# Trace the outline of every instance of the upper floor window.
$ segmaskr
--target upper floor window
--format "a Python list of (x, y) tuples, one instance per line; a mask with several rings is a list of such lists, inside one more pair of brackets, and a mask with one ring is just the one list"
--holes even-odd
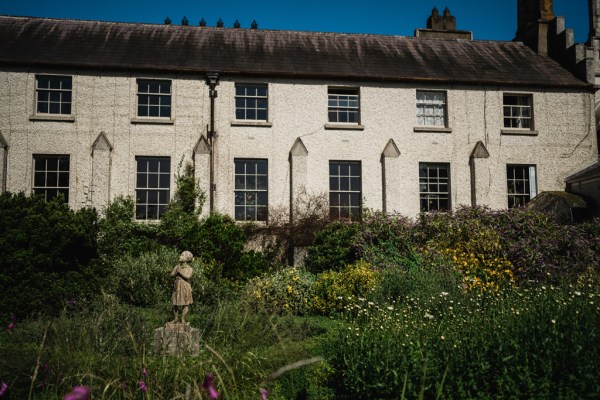
[(243, 221), (267, 221), (268, 213), (268, 161), (261, 159), (235, 159), (235, 191), (234, 195), (235, 199), (235, 219)]
[(166, 212), (170, 197), (170, 157), (136, 157), (137, 170), (136, 179), (136, 219), (143, 220), (159, 220)]
[(33, 154), (33, 168), (34, 172), (32, 189), (34, 194), (43, 196), (47, 201), (62, 195), (66, 203), (69, 201), (69, 181), (70, 159), (69, 155), (37, 155)]
[(143, 80), (141, 79), (137, 81), (138, 90), (137, 93), (137, 117), (171, 118), (171, 102), (172, 98), (171, 91), (171, 81), (167, 80)]
[(328, 121), (331, 123), (349, 123), (356, 124), (360, 123), (359, 88), (342, 88), (328, 87)]
[(236, 84), (235, 87), (236, 92), (235, 99), (235, 118), (238, 120), (263, 121), (267, 121), (268, 115), (268, 86), (265, 84)]
[(503, 99), (503, 115), (504, 121), (503, 126), (506, 128), (510, 128), (525, 129), (529, 130), (533, 129), (532, 116), (532, 96), (527, 94), (504, 94)]
[(420, 208), (422, 212), (435, 211), (450, 210), (450, 165), (447, 163), (419, 163), (419, 180)]
[(442, 91), (426, 91), (418, 90), (416, 93), (417, 121), (417, 125), (422, 126), (435, 126), (446, 127), (446, 92)]
[(362, 187), (361, 176), (361, 161), (329, 161), (329, 201), (330, 217), (334, 219), (346, 219), (359, 220), (361, 216)]
[(537, 195), (536, 174), (536, 167), (533, 165), (507, 165), (507, 176), (508, 198), (508, 208), (520, 207), (525, 205)]
[(36, 114), (43, 114), (71, 115), (72, 109), (72, 76), (66, 76), (42, 75), (36, 75)]

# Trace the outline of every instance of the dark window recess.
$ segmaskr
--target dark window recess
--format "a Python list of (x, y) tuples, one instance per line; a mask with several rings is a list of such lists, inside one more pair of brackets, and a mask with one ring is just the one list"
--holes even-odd
[(34, 194), (43, 196), (47, 200), (62, 197), (67, 204), (69, 200), (69, 181), (70, 159), (69, 155), (33, 155), (34, 172), (32, 189)]
[(171, 166), (169, 157), (136, 157), (137, 168), (136, 175), (136, 219), (141, 220), (159, 220), (166, 212), (170, 197), (170, 172)]
[(235, 201), (235, 219), (241, 221), (267, 221), (268, 217), (268, 161), (261, 159), (235, 159), (235, 175), (234, 179), (235, 183), (234, 193)]

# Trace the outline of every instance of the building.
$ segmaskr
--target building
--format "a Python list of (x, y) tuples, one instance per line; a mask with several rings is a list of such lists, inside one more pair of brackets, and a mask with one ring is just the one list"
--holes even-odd
[(289, 209), (302, 193), (327, 194), (333, 218), (359, 217), (362, 206), (413, 217), (421, 211), (454, 208), (459, 205), (485, 205), (497, 209), (523, 205), (540, 192), (564, 190), (566, 179), (598, 161), (595, 113), (599, 40), (593, 27), (600, 26), (599, 1), (591, 1), (590, 42), (574, 45), (572, 31), (564, 29), (564, 19), (552, 15), (552, 1), (518, 0), (518, 37), (511, 42), (473, 40), (470, 32), (456, 30), (456, 21), (447, 9), (441, 16), (434, 8), (426, 29), (418, 29), (414, 37), (261, 30), (254, 23), (251, 29), (188, 25), (159, 25), (1, 16), (0, 21), (0, 144), (1, 190), (32, 192), (51, 197), (61, 193), (72, 207), (93, 206), (101, 209), (119, 194), (136, 198), (136, 218), (155, 221), (164, 212), (174, 189), (174, 176), (181, 162), (194, 161), (197, 180), (209, 199), (203, 211), (216, 210), (241, 220), (267, 221), (272, 207)]

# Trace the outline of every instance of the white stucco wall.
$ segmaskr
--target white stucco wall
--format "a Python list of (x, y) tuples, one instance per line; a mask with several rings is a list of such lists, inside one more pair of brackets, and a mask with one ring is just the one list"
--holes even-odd
[[(400, 152), (399, 157), (386, 163), (387, 211), (414, 217), (419, 211), (418, 162), (445, 162), (451, 165), (451, 205), (471, 204), (471, 181), (469, 157), (478, 140), (484, 143), (491, 157), (478, 163), (477, 174), (487, 174), (486, 180), (476, 182), (479, 200), (493, 208), (505, 208), (507, 204), (506, 164), (536, 164), (538, 191), (563, 190), (566, 177), (592, 164), (598, 158), (593, 118), (593, 94), (566, 90), (487, 86), (477, 87), (404, 83), (335, 82), (221, 77), (216, 102), (215, 177), (215, 209), (233, 216), (234, 208), (234, 158), (268, 158), (270, 207), (289, 208), (291, 168), (289, 152), (297, 138), (301, 138), (308, 152), (306, 159), (296, 163), (306, 170), (299, 175), (310, 193), (328, 193), (328, 164), (330, 160), (361, 160), (364, 206), (382, 210), (383, 200), (381, 153), (391, 138)], [(119, 195), (135, 195), (135, 156), (167, 156), (171, 158), (171, 173), (176, 173), (180, 159), (191, 160), (194, 147), (201, 135), (205, 135), (210, 116), (208, 89), (203, 76), (183, 75), (132, 74), (104, 72), (25, 70), (0, 70), (0, 131), (9, 145), (7, 190), (15, 192), (32, 190), (32, 154), (69, 154), (71, 158), (70, 189), (70, 206), (77, 207), (91, 204), (92, 145), (102, 131), (111, 143), (109, 199)], [(35, 73), (73, 75), (73, 122), (29, 120), (34, 111)], [(137, 78), (172, 79), (173, 124), (143, 124), (131, 122), (136, 118)], [(325, 130), (327, 120), (327, 84), (360, 87), (361, 122), (365, 130)], [(250, 83), (269, 83), (269, 126), (235, 126), (234, 110), (235, 81)], [(416, 89), (447, 90), (448, 124), (452, 132), (416, 132)], [(502, 135), (502, 96), (504, 92), (533, 94), (535, 136)], [(196, 174), (206, 188), (208, 173), (205, 154)]]

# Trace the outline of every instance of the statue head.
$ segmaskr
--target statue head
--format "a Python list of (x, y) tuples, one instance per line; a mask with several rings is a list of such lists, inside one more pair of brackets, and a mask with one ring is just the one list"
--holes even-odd
[(185, 251), (181, 253), (179, 261), (182, 262), (191, 262), (193, 259), (193, 254), (189, 251)]

